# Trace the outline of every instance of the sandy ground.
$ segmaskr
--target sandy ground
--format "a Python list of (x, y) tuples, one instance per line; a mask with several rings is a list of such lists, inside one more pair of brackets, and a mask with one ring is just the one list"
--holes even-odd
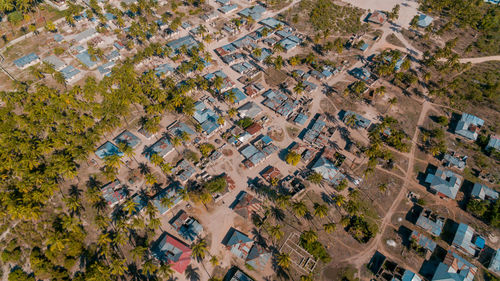
[(406, 29), (410, 24), (411, 19), (417, 14), (418, 4), (416, 1), (406, 0), (343, 0), (343, 1), (351, 4), (354, 6), (365, 9), (368, 9), (372, 11), (378, 10), (387, 11), (391, 11), (394, 6), (398, 4), (400, 5), (399, 19), (395, 23)]

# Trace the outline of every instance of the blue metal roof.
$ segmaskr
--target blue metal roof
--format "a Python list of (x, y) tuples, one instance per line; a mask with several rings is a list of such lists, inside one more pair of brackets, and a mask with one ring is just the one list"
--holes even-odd
[(247, 98), (246, 94), (245, 94), (238, 88), (234, 88), (230, 90), (225, 92), (224, 95), (225, 97), (229, 95), (230, 92), (234, 93), (235, 99), (234, 98), (234, 103), (239, 103)]
[(449, 170), (444, 169), (440, 168), (436, 170), (435, 174), (428, 174), (425, 180), (426, 183), (430, 184), (430, 188), (437, 192), (450, 198), (455, 199), (462, 182), (462, 178), (458, 175)]
[(14, 60), (14, 63), (17, 67), (22, 68), (30, 64), (39, 59), (38, 55), (35, 54), (35, 53), (31, 53), (29, 54), (24, 56), (18, 59)]
[[(161, 215), (165, 213), (170, 209), (181, 201), (182, 201), (182, 197), (179, 192), (179, 191), (183, 189), (183, 187), (177, 184), (173, 184), (163, 189), (159, 192), (153, 197), (152, 202), (156, 207)], [(161, 203), (161, 199), (165, 197), (170, 197), (173, 203), (172, 207), (166, 206), (165, 206)]]
[(487, 199), (489, 200), (493, 200), (493, 201), (497, 200), (499, 196), (498, 192), (490, 188), (483, 184), (479, 183), (475, 183), (472, 190), (471, 195), (472, 197), (483, 200)]
[(488, 143), (486, 147), (484, 148), (487, 150), (495, 149), (496, 150), (500, 150), (500, 137), (495, 135), (490, 135), (490, 138)]
[(474, 229), (468, 225), (466, 224), (460, 223), (454, 237), (452, 244), (459, 247), (461, 249), (467, 253), (473, 256), (474, 255), (476, 251), (474, 247), (474, 245), (472, 241), (474, 234)]
[(230, 4), (232, 5), (226, 5), (219, 8), (218, 10), (223, 13), (226, 14), (237, 9), (239, 7), (235, 4)]
[(127, 145), (131, 147), (135, 147), (141, 143), (140, 139), (129, 131), (127, 130), (124, 131), (116, 137), (114, 138), (114, 142), (118, 144), (123, 142), (127, 144)]
[(67, 80), (69, 80), (81, 72), (77, 69), (71, 65), (68, 65), (60, 71), (63, 75), (63, 77)]
[(264, 25), (272, 29), (276, 28), (279, 25), (284, 26), (283, 22), (280, 21), (276, 19), (272, 18), (267, 18), (260, 21), (260, 24)]
[(172, 41), (166, 44), (168, 46), (175, 52), (178, 52), (179, 50), (182, 46), (186, 46), (186, 47), (188, 50), (194, 47), (198, 46), (199, 43), (197, 42), (193, 36), (189, 35), (188, 35)]
[(484, 120), (481, 119), (473, 115), (465, 113), (463, 113), (461, 117), (461, 118), (457, 124), (455, 131), (455, 133), (471, 140), (476, 140), (477, 138), (479, 129), (477, 128), (484, 125)]
[(86, 49), (85, 51), (78, 54), (76, 56), (85, 66), (89, 68), (93, 68), (100, 60), (97, 56), (95, 59), (97, 60), (93, 61), (90, 56), (90, 55)]
[(498, 274), (499, 272), (500, 274), (500, 249), (498, 249), (495, 254), (492, 258), (488, 267), (488, 269)]
[(322, 175), (323, 179), (327, 180), (328, 181), (332, 184), (337, 184), (345, 178), (345, 174), (344, 176), (335, 165), (329, 160), (324, 157), (320, 157), (314, 164), (312, 168), (312, 170)]
[(115, 155), (123, 156), (123, 152), (120, 151), (117, 146), (108, 141), (102, 145), (97, 149), (95, 153), (100, 159), (104, 159), (107, 156)]
[(429, 16), (424, 14), (420, 14), (417, 22), (418, 26), (422, 27), (424, 28), (428, 26), (432, 23), (433, 19), (433, 18)]
[(157, 154), (161, 157), (163, 157), (167, 154), (174, 149), (174, 148), (170, 142), (167, 137), (162, 137), (162, 138), (145, 150), (144, 154), (147, 159), (150, 159), (151, 155), (156, 154)]

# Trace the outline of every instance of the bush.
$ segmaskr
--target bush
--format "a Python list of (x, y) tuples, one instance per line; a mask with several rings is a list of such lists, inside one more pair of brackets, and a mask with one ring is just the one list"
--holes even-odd
[(304, 236), (302, 235), (301, 234), (300, 241), (300, 246), (303, 248), (317, 259), (318, 259), (325, 263), (329, 263), (331, 261), (331, 257), (323, 246), (319, 241), (313, 241), (309, 242), (301, 236)]
[(35, 281), (35, 279), (34, 277), (29, 275), (20, 268), (18, 266), (17, 268), (10, 272), (8, 277), (8, 281)]
[(207, 157), (215, 150), (215, 146), (209, 143), (204, 143), (199, 146), (199, 149), (203, 157)]
[(244, 129), (248, 128), (249, 127), (254, 123), (252, 119), (250, 117), (246, 117), (237, 121), (237, 125)]
[(225, 190), (227, 186), (227, 182), (225, 178), (226, 177), (219, 176), (221, 177), (218, 177), (206, 182), (203, 187), (207, 190), (212, 193), (219, 193)]
[(291, 165), (296, 166), (299, 162), (301, 159), (301, 155), (294, 151), (289, 151), (287, 155), (286, 156), (286, 162)]

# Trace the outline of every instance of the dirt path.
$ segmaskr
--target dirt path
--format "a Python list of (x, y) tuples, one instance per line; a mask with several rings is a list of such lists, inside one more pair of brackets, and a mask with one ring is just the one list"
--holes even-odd
[[(412, 139), (412, 146), (410, 151), (408, 168), (407, 169), (403, 184), (398, 194), (381, 222), (379, 234), (364, 247), (364, 250), (348, 258), (339, 262), (346, 262), (352, 264), (359, 269), (362, 266), (367, 263), (372, 256), (374, 251), (383, 245), (382, 237), (386, 227), (390, 224), (391, 219), (400, 203), (404, 199), (408, 185), (412, 183), (412, 174), (415, 158), (416, 145), (418, 137), (418, 130), (416, 130)], [(422, 125), (428, 112), (432, 105), (425, 101), (422, 105), (422, 109), (417, 123), (417, 127)]]

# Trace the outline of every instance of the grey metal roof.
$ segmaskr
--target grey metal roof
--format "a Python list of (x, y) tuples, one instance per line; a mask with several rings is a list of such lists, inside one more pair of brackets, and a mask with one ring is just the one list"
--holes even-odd
[(55, 70), (59, 70), (66, 66), (66, 64), (60, 59), (56, 56), (55, 55), (51, 55), (43, 59), (42, 60), (42, 61), (47, 63), (51, 65)]
[(426, 183), (430, 184), (430, 188), (435, 191), (452, 199), (455, 199), (462, 182), (462, 177), (456, 174), (451, 171), (440, 168), (436, 170), (435, 174), (428, 174), (425, 180)]
[(455, 133), (471, 140), (476, 140), (478, 135), (478, 127), (480, 127), (484, 125), (484, 120), (481, 119), (473, 115), (467, 113), (463, 113), (461, 117), (461, 118), (457, 124), (455, 131)]
[(499, 196), (498, 192), (490, 188), (483, 184), (477, 183), (475, 183), (472, 190), (471, 195), (472, 197), (483, 200), (487, 199), (492, 200), (497, 200)]
[(474, 245), (472, 241), (474, 234), (474, 229), (468, 225), (466, 224), (460, 223), (454, 237), (452, 244), (456, 246), (460, 249), (473, 256), (474, 256), (476, 251)]

